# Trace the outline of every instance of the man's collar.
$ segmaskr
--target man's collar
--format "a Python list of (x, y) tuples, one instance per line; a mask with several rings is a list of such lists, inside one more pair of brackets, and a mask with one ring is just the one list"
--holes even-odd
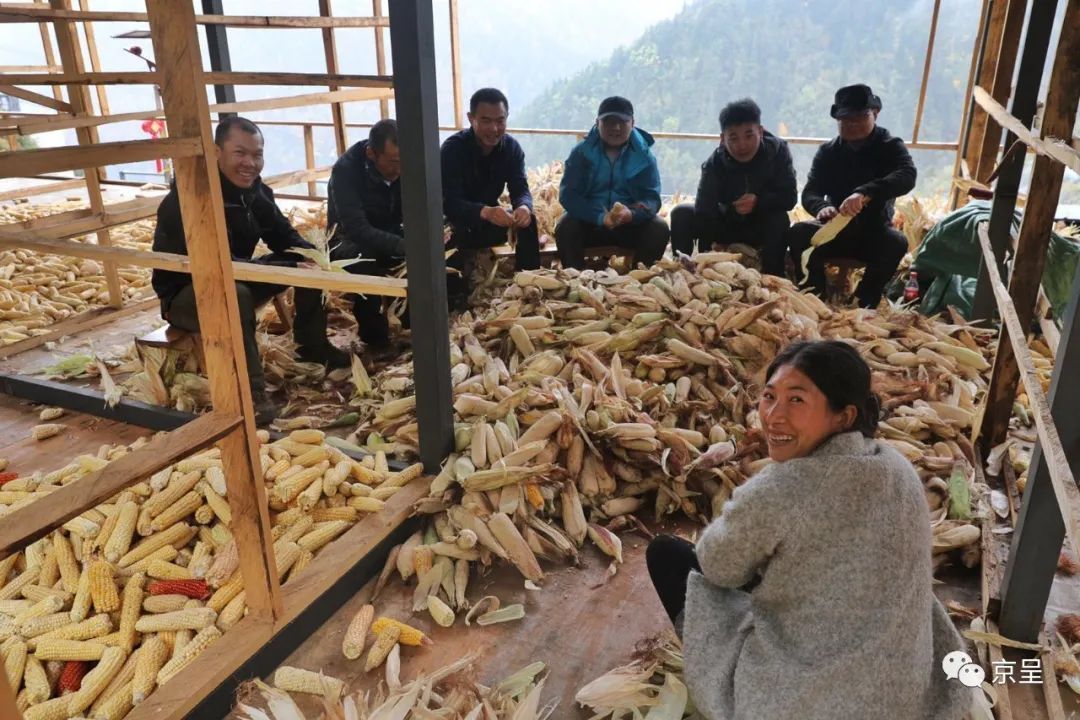
[(221, 184), (223, 199), (233, 201), (237, 201), (244, 198), (249, 199), (256, 193), (258, 188), (261, 183), (261, 175), (257, 177), (250, 188), (241, 188), (228, 179), (219, 167), (219, 176)]

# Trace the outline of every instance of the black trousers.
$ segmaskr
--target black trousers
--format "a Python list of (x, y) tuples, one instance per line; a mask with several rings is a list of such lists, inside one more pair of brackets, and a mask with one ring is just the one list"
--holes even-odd
[[(358, 336), (367, 346), (382, 346), (389, 342), (389, 323), (383, 308), (383, 296), (352, 294), (348, 296), (352, 303), (353, 310), (358, 326)], [(387, 276), (396, 264), (390, 261), (383, 262), (376, 260), (371, 262), (363, 261), (347, 266), (346, 270), (351, 273), (375, 276)]]
[(663, 606), (673, 623), (684, 610), (689, 573), (693, 570), (700, 571), (700, 566), (696, 556), (694, 544), (679, 537), (668, 535), (658, 535), (648, 544), (646, 552), (646, 563), (650, 578)]
[[(452, 237), (446, 248), (458, 250), (447, 261), (447, 266), (461, 272), (461, 276), (450, 273), (447, 277), (448, 298), (452, 305), (463, 296), (467, 296), (469, 292), (468, 276), (476, 250), (507, 244), (508, 229), (482, 220), (480, 227), (472, 227), (453, 225), (452, 230)], [(538, 231), (535, 216), (532, 216), (530, 226), (516, 229), (515, 270), (533, 270), (540, 266), (540, 255)]]
[(626, 224), (610, 230), (604, 227), (576, 219), (564, 213), (557, 223), (555, 230), (556, 243), (561, 263), (564, 268), (580, 268), (584, 266), (585, 248), (616, 245), (614, 246), (635, 250), (635, 260), (649, 267), (662, 257), (668, 243), (670, 232), (667, 222), (658, 215), (641, 224)]
[[(826, 285), (825, 262), (837, 258), (853, 258), (866, 264), (865, 274), (856, 291), (857, 300), (862, 307), (871, 308), (876, 307), (882, 299), (885, 286), (893, 277), (908, 248), (907, 240), (903, 233), (881, 222), (876, 218), (864, 220), (856, 217), (830, 242), (814, 250), (809, 257), (807, 285), (819, 296), (824, 296)], [(787, 243), (796, 266), (796, 278), (802, 282), (802, 254), (810, 245), (813, 236), (823, 224), (814, 220), (794, 224), (787, 233)]]
[[(256, 310), (261, 306), (286, 289), (283, 285), (261, 283), (237, 282), (236, 289), (247, 368), (251, 387), (257, 391), (265, 390), (265, 381), (256, 338)], [(327, 316), (320, 289), (294, 288), (295, 317), (293, 323), (294, 340), (303, 348), (318, 348), (326, 344)], [(189, 284), (179, 291), (166, 306), (163, 302), (162, 315), (171, 324), (190, 332), (200, 332), (193, 285)], [(253, 261), (262, 264), (291, 264), (272, 254)]]
[(732, 213), (716, 218), (711, 218), (695, 211), (693, 204), (685, 203), (674, 207), (670, 215), (672, 249), (688, 255), (693, 254), (695, 246), (699, 252), (709, 252), (714, 244), (725, 247), (738, 242), (758, 249), (761, 255), (762, 271), (768, 274), (784, 276), (786, 248), (785, 234), (790, 224), (786, 211), (764, 213), (754, 212), (744, 216)]

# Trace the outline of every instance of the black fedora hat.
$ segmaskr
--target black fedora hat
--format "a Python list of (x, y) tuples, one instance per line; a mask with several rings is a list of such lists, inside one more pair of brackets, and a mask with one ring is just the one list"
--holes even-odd
[(849, 114), (862, 112), (868, 110), (879, 110), (883, 107), (880, 98), (876, 96), (868, 85), (862, 84), (855, 84), (843, 87), (836, 91), (833, 104), (830, 110), (831, 117), (835, 119)]

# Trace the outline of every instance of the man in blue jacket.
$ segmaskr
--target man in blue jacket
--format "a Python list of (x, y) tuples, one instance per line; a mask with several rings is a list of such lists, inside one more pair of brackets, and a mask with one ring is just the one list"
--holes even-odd
[[(539, 248), (538, 233), (526, 174), (524, 153), (518, 142), (506, 132), (509, 101), (499, 89), (483, 88), (475, 92), (470, 99), (469, 128), (450, 136), (441, 147), (441, 160), (444, 214), (452, 226), (452, 237), (447, 247), (458, 249), (447, 263), (461, 271), (476, 249), (505, 244), (512, 229), (516, 236), (516, 270), (539, 268)], [(449, 295), (460, 304), (462, 294), (467, 294), (467, 282), (451, 281)], [(505, 188), (509, 194), (510, 208), (503, 207), (498, 201)]]
[[(384, 119), (373, 124), (367, 139), (354, 144), (333, 166), (328, 187), (328, 228), (335, 228), (331, 255), (333, 259), (362, 258), (346, 268), (349, 272), (368, 275), (384, 275), (405, 261), (405, 246), (400, 187), (401, 170), (396, 120)], [(381, 311), (382, 297), (357, 295), (351, 296), (360, 338), (370, 348), (384, 349), (389, 343), (389, 325), (386, 317)]]
[(808, 263), (808, 284), (816, 293), (823, 294), (826, 286), (825, 264), (828, 259), (842, 257), (858, 259), (867, 266), (856, 293), (860, 306), (874, 308), (881, 300), (885, 286), (891, 280), (908, 249), (904, 234), (892, 227), (894, 199), (911, 191), (915, 185), (917, 174), (915, 165), (903, 141), (875, 123), (883, 103), (866, 84), (857, 84), (839, 88), (829, 114), (838, 122), (838, 137), (820, 146), (814, 158), (801, 198), (802, 205), (816, 220), (794, 224), (787, 233), (787, 243), (795, 263), (797, 277), (802, 275), (801, 254), (810, 247), (814, 233), (837, 215), (851, 217), (850, 221), (832, 241), (813, 250)]
[(635, 260), (649, 266), (661, 258), (668, 242), (669, 230), (667, 223), (657, 215), (660, 208), (660, 177), (656, 159), (650, 148), (654, 143), (652, 136), (634, 125), (634, 113), (631, 101), (615, 95), (602, 101), (598, 110), (596, 123), (585, 139), (574, 148), (566, 162), (560, 189), (560, 202), (565, 210), (554, 231), (563, 268), (581, 268), (584, 264), (584, 248), (614, 245), (635, 250)]
[(703, 165), (695, 202), (677, 205), (670, 214), (673, 249), (690, 255), (696, 243), (698, 251), (709, 251), (714, 243), (725, 247), (737, 243), (753, 247), (760, 253), (762, 269), (765, 273), (783, 276), (786, 250), (785, 234), (790, 224), (787, 212), (797, 203), (796, 177), (791, 154), (785, 141), (764, 130), (761, 124), (761, 109), (752, 99), (747, 98), (727, 104), (719, 114), (722, 142)]

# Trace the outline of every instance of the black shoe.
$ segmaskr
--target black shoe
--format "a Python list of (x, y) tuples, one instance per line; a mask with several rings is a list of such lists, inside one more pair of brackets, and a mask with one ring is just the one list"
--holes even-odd
[(350, 353), (343, 351), (328, 342), (324, 345), (319, 347), (301, 347), (297, 353), (301, 361), (323, 364), (330, 370), (332, 370), (351, 367), (351, 357)]
[(280, 412), (280, 408), (276, 402), (267, 394), (265, 390), (252, 390), (252, 397), (255, 413), (255, 424), (258, 426), (267, 425), (278, 417)]

